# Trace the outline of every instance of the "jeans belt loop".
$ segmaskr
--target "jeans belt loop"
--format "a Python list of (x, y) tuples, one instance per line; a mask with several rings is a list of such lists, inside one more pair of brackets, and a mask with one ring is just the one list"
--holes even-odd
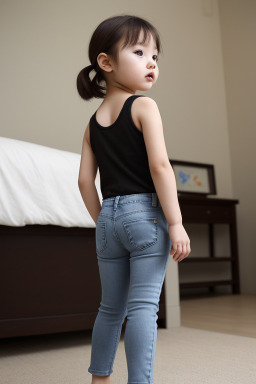
[(152, 193), (152, 205), (153, 207), (157, 207), (158, 205), (158, 198), (156, 193)]

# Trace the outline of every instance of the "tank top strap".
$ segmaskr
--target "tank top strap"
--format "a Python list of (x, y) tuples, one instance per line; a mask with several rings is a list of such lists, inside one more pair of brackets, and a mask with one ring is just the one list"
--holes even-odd
[(144, 97), (144, 95), (133, 95), (129, 97), (128, 97), (125, 102), (122, 109), (120, 114), (121, 114), (120, 118), (122, 119), (125, 124), (127, 128), (128, 128), (133, 121), (131, 113), (131, 110), (132, 104), (136, 98), (140, 97)]
[(136, 98), (140, 97), (144, 97), (144, 95), (133, 95), (129, 97), (128, 97), (125, 102), (123, 108), (124, 109), (130, 110), (128, 109), (130, 109), (133, 102)]

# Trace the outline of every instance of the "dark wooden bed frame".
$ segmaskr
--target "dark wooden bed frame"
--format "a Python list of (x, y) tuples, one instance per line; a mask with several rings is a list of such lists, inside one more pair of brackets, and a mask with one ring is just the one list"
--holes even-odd
[[(92, 330), (101, 300), (101, 287), (95, 245), (95, 228), (64, 227), (51, 225), (27, 225), (23, 227), (0, 226), (0, 338), (5, 338), (76, 331), (87, 330)], [(160, 298), (157, 324), (161, 328), (166, 328), (165, 284), (164, 282)], [(125, 318), (122, 330), (127, 322)]]

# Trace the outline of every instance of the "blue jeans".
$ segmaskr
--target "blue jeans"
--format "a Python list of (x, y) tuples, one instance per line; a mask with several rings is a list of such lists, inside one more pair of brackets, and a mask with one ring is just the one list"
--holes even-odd
[(171, 242), (168, 232), (168, 225), (156, 193), (140, 193), (113, 197), (103, 199), (102, 206), (96, 225), (96, 249), (101, 283), (102, 295), (100, 305), (92, 333), (91, 361), (88, 371), (93, 374), (101, 376), (107, 376), (111, 374), (124, 320), (127, 315), (124, 341), (128, 372), (128, 384), (153, 384), (153, 374), (157, 334), (159, 301), (171, 248)]

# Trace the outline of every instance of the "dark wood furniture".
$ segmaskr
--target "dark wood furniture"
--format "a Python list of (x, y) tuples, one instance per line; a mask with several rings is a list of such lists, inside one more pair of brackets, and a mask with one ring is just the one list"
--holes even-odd
[[(231, 266), (232, 277), (231, 280), (219, 280), (200, 282), (180, 283), (180, 291), (184, 288), (190, 288), (209, 287), (210, 291), (214, 292), (214, 287), (222, 285), (232, 285), (232, 294), (240, 294), (239, 264), (238, 251), (237, 229), (236, 220), (236, 209), (235, 205), (239, 203), (240, 200), (203, 197), (195, 195), (185, 195), (179, 194), (178, 198), (183, 220), (184, 228), (187, 223), (207, 223), (209, 228), (209, 241), (210, 257), (201, 257), (189, 256), (181, 262), (184, 263), (209, 263), (230, 262)], [(227, 255), (222, 257), (215, 257), (214, 242), (214, 224), (218, 223), (225, 223), (229, 225), (230, 243), (231, 255)]]
[[(22, 227), (0, 226), (0, 338), (56, 333), (81, 330), (92, 330), (101, 300), (101, 289), (95, 244), (95, 228), (71, 228), (49, 225), (29, 225)], [(159, 327), (165, 327), (165, 299), (163, 286), (159, 304), (158, 323)]]

